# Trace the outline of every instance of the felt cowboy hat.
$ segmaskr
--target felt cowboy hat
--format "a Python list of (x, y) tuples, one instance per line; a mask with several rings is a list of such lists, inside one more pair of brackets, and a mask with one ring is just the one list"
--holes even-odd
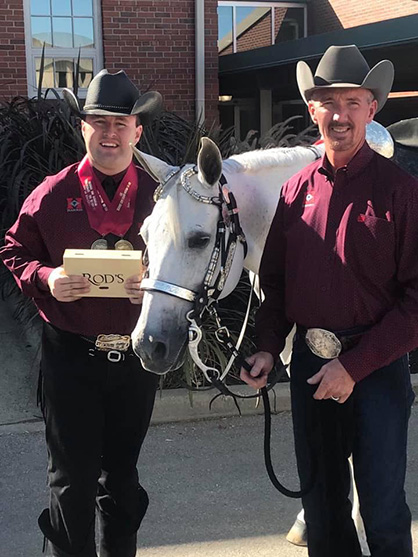
[(327, 49), (320, 61), (314, 75), (306, 62), (300, 61), (297, 65), (297, 82), (302, 97), (307, 104), (313, 91), (325, 88), (364, 88), (372, 91), (378, 104), (377, 111), (381, 110), (385, 103), (392, 86), (394, 77), (394, 68), (392, 62), (385, 60), (381, 61), (371, 69), (358, 48), (354, 44), (344, 46), (332, 46)]
[(83, 119), (88, 115), (118, 116), (139, 115), (142, 124), (146, 125), (150, 124), (160, 111), (162, 106), (162, 98), (160, 93), (155, 91), (150, 91), (142, 94), (128, 77), (124, 71), (120, 71), (114, 74), (109, 73), (107, 69), (103, 69), (93, 78), (88, 88), (85, 103), (83, 109), (81, 109), (78, 99), (70, 89), (63, 89), (63, 94), (64, 98), (74, 112)]

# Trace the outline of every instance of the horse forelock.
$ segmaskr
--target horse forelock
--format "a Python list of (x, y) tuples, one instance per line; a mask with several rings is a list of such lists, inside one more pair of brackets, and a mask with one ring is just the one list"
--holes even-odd
[(165, 187), (157, 203), (156, 210), (154, 210), (152, 214), (153, 218), (151, 223), (149, 225), (153, 231), (160, 226), (166, 226), (172, 239), (177, 247), (179, 247), (181, 236), (181, 227), (178, 194), (181, 187), (179, 180), (174, 180)]
[(313, 151), (304, 147), (298, 146), (297, 147), (281, 148), (274, 148), (263, 150), (259, 150), (251, 151), (236, 155), (234, 155), (223, 161), (223, 168), (231, 173), (250, 172), (254, 172), (273, 167), (288, 167), (298, 163), (303, 160), (307, 162), (315, 159)]

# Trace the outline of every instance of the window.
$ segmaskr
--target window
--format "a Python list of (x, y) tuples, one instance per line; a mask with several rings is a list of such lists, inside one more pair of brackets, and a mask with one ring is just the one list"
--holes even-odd
[(260, 2), (256, 0), (250, 1), (222, 1), (218, 1), (218, 47), (219, 55), (223, 55), (250, 50), (306, 36), (306, 4), (293, 2)]
[(65, 87), (73, 88), (78, 56), (80, 51), (80, 60), (78, 80), (79, 96), (83, 97), (92, 78), (102, 67), (101, 38), (101, 27), (99, 23), (99, 0), (25, 0), (25, 29), (28, 77), (28, 93), (30, 97), (36, 93), (39, 79), (42, 49), (45, 44), (44, 74), (42, 84), (44, 89), (52, 87), (58, 89)]

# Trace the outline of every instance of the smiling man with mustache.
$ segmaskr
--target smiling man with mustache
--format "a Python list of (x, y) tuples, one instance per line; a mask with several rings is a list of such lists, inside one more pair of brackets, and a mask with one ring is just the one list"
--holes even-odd
[(299, 89), (314, 123), (318, 124), (325, 146), (325, 155), (293, 177), (283, 186), (279, 203), (265, 246), (260, 271), (260, 281), (265, 297), (256, 318), (258, 352), (247, 360), (253, 367), (250, 373), (241, 370), (242, 378), (257, 389), (264, 385), (293, 325), (297, 325), (290, 373), (294, 432), (298, 469), (302, 488), (309, 484), (312, 471), (316, 470), (314, 486), (303, 499), (310, 557), (361, 557), (361, 550), (351, 515), (349, 457), (353, 454), (354, 472), (371, 557), (412, 557), (411, 516), (405, 497), (407, 431), (411, 405), (414, 399), (406, 354), (418, 346), (418, 181), (372, 150), (366, 142), (366, 126), (384, 105), (392, 85), (394, 72), (391, 62), (384, 59), (371, 69), (356, 46), (330, 46), (322, 57), (314, 75), (306, 62), (298, 62), (297, 77)]

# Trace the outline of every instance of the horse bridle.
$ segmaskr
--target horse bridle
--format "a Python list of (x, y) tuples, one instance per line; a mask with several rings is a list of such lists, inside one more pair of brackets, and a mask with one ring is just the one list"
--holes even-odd
[[(157, 291), (194, 303), (193, 315), (200, 322), (205, 310), (214, 302), (219, 299), (229, 275), (236, 252), (237, 244), (242, 243), (244, 250), (244, 258), (247, 252), (247, 245), (244, 233), (241, 227), (235, 198), (232, 192), (228, 189), (226, 179), (223, 174), (218, 183), (218, 196), (206, 196), (199, 193), (191, 187), (190, 178), (198, 173), (196, 166), (183, 170), (177, 169), (170, 173), (163, 183), (159, 185), (154, 194), (154, 200), (158, 202), (168, 182), (181, 171), (180, 181), (183, 188), (186, 192), (199, 202), (218, 206), (220, 217), (217, 224), (215, 243), (203, 281), (199, 291), (194, 291), (182, 286), (159, 280), (150, 279), (147, 275), (141, 282), (141, 289), (148, 291)], [(224, 219), (223, 207), (225, 207), (229, 222)], [(218, 274), (214, 276), (220, 262)]]

